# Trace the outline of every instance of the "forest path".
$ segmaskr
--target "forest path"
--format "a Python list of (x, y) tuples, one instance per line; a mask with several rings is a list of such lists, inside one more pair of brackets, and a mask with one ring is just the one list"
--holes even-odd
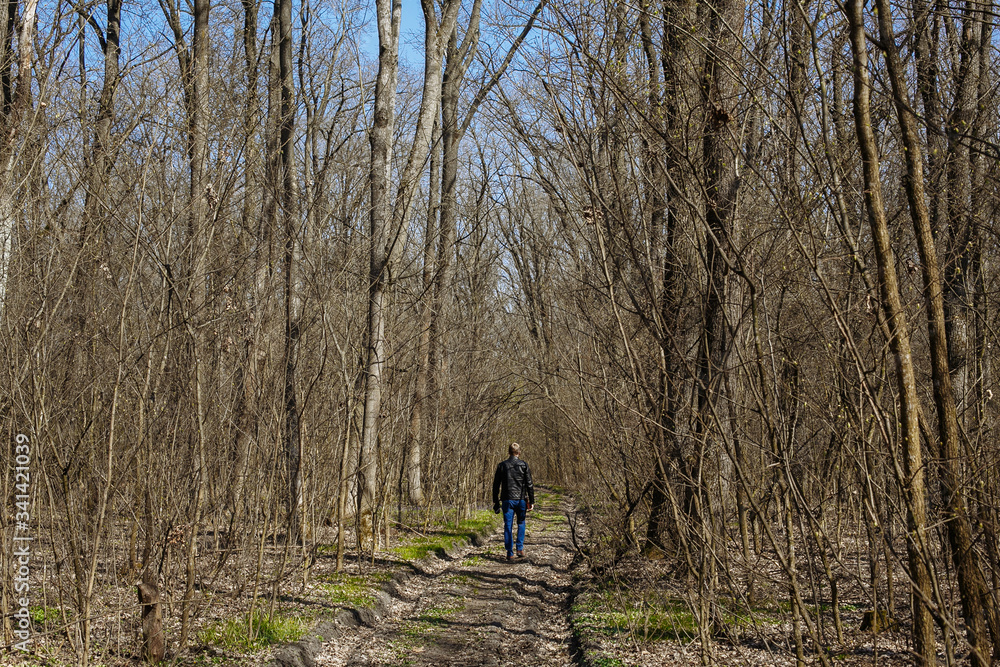
[(575, 664), (569, 617), (573, 579), (571, 568), (574, 552), (567, 514), (574, 510), (570, 499), (544, 494), (528, 516), (524, 558), (507, 562), (501, 531), (489, 538), (485, 546), (474, 548), (432, 572), (410, 578), (395, 597), (389, 614), (374, 628), (360, 628), (327, 645), (317, 659), (317, 664), (348, 667), (402, 665), (422, 666), (503, 667), (567, 666)]

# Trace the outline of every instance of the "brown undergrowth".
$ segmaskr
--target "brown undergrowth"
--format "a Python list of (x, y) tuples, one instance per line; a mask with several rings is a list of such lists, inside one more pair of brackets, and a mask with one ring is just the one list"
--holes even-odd
[[(585, 663), (593, 667), (623, 667), (661, 665), (795, 665), (797, 660), (789, 579), (777, 554), (760, 539), (751, 550), (749, 562), (741, 549), (737, 526), (721, 540), (714, 558), (715, 587), (710, 596), (698, 592), (709, 590), (693, 571), (682, 550), (658, 553), (655, 559), (641, 553), (638, 540), (614, 525), (616, 518), (599, 506), (591, 505), (581, 509), (592, 529), (581, 551), (591, 564), (592, 578), (576, 597), (572, 611), (574, 631), (585, 653)], [(909, 629), (910, 618), (905, 570), (898, 562), (891, 568), (893, 601), (886, 600), (888, 585), (883, 559), (873, 570), (869, 555), (882, 555), (864, 540), (863, 531), (839, 536), (834, 570), (838, 588), (837, 610), (833, 607), (832, 592), (819, 563), (800, 558), (796, 572), (804, 605), (821, 645), (817, 646), (803, 621), (801, 625), (803, 656), (808, 664), (820, 664), (820, 649), (832, 665), (912, 665)], [(877, 608), (879, 617), (890, 619), (877, 633), (867, 628), (864, 620)], [(954, 663), (965, 664), (964, 646), (954, 646)], [(938, 632), (939, 656), (943, 661), (948, 649)], [(797, 550), (808, 555), (808, 546), (796, 535)], [(710, 630), (703, 634), (698, 631), (702, 618)], [(895, 552), (905, 554), (902, 543)], [(872, 571), (877, 585), (872, 586)]]
[[(197, 615), (187, 647), (178, 648), (183, 580), (180, 576), (160, 576), (168, 665), (239, 665), (265, 662), (273, 647), (297, 640), (318, 623), (335, 618), (346, 609), (364, 623), (367, 611), (375, 608), (377, 596), (397, 572), (419, 569), (421, 559), (446, 551), (474, 535), (494, 532), (500, 519), (482, 508), (458, 522), (454, 511), (430, 510), (402, 512), (403, 523), (395, 523), (389, 534), (389, 543), (359, 559), (353, 550), (347, 550), (342, 571), (337, 570), (336, 528), (320, 527), (305, 546), (284, 544), (282, 535), (267, 536), (257, 554), (225, 554), (213, 546), (226, 540), (206, 539), (198, 555)], [(8, 650), (0, 658), (0, 665), (80, 665), (75, 616), (69, 603), (72, 592), (44, 541), (34, 549), (39, 565), (32, 570), (32, 637), (29, 653)], [(88, 664), (98, 666), (134, 665), (138, 662), (141, 633), (135, 589), (135, 572), (129, 572), (127, 563), (99, 563), (100, 582), (91, 620), (92, 638)], [(346, 544), (353, 544), (353, 531), (346, 535)], [(260, 576), (250, 570), (258, 564)]]

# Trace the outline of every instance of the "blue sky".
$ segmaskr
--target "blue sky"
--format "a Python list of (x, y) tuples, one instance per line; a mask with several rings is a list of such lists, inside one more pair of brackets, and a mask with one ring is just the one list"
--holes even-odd
[[(403, 64), (413, 68), (422, 68), (423, 62), (423, 41), (424, 23), (420, 0), (402, 0), (402, 10), (400, 34), (400, 57)], [(377, 45), (378, 41), (376, 24), (373, 17), (369, 25), (368, 33), (362, 41), (362, 50), (373, 58), (377, 58)], [(372, 7), (372, 14), (374, 17), (374, 7)]]

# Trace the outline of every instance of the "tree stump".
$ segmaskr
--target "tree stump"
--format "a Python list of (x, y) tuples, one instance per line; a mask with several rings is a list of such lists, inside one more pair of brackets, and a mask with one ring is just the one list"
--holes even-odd
[(137, 585), (138, 596), (141, 607), (141, 621), (143, 637), (142, 659), (152, 664), (160, 663), (164, 659), (165, 648), (159, 592), (156, 585), (146, 581)]
[(862, 622), (860, 628), (861, 631), (870, 631), (875, 634), (888, 630), (893, 631), (898, 630), (899, 626), (897, 621), (883, 608), (878, 610), (870, 610), (864, 612)]

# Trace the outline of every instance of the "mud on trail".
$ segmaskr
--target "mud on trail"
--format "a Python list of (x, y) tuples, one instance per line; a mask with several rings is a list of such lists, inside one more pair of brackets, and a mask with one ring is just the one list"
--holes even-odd
[(357, 628), (326, 645), (316, 659), (318, 665), (347, 667), (403, 665), (422, 666), (504, 667), (565, 666), (576, 664), (569, 617), (573, 586), (573, 542), (566, 515), (573, 508), (569, 499), (545, 495), (528, 514), (524, 558), (507, 561), (501, 531), (490, 537), (484, 546), (472, 548), (452, 561), (438, 561), (432, 569), (413, 577), (397, 589), (388, 613), (375, 628)]

